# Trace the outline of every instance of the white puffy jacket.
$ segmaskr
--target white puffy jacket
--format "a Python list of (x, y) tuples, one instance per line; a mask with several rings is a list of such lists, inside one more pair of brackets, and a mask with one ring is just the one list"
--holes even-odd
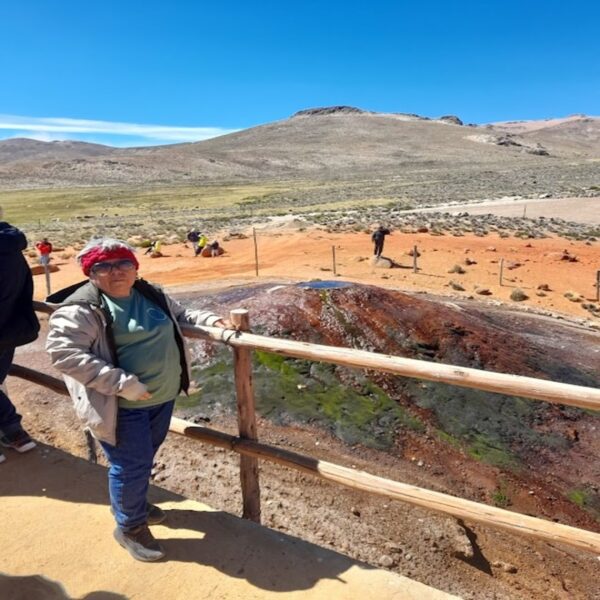
[[(138, 399), (146, 392), (146, 387), (136, 376), (118, 367), (116, 348), (113, 341), (110, 312), (103, 304), (100, 292), (91, 282), (83, 282), (54, 294), (48, 298), (48, 302), (59, 302), (63, 305), (50, 316), (46, 347), (53, 364), (62, 374), (74, 404), (77, 415), (97, 439), (116, 445), (116, 425), (118, 406), (118, 395), (130, 401)], [(178, 323), (211, 326), (222, 317), (207, 311), (194, 311), (188, 310), (164, 293), (159, 287), (140, 279), (134, 283), (134, 288), (161, 307), (174, 323), (176, 341), (179, 348), (182, 370), (180, 390), (187, 392), (191, 375), (189, 368), (190, 361), (188, 351)]]

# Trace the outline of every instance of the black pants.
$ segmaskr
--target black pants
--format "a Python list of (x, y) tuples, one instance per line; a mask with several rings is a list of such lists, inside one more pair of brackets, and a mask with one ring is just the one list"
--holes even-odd
[(379, 240), (375, 241), (374, 254), (375, 256), (380, 257), (383, 250), (384, 243), (384, 239), (380, 240), (379, 242)]
[[(20, 428), (21, 417), (16, 411), (14, 406), (6, 394), (0, 389), (0, 429), (4, 433), (8, 434), (12, 433)], [(14, 348), (7, 348), (0, 351), (0, 385), (4, 382), (10, 368), (14, 354)]]

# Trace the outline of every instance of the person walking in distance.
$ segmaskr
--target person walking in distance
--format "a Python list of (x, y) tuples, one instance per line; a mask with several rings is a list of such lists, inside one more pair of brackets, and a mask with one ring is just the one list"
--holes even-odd
[(374, 244), (374, 256), (378, 258), (381, 256), (384, 246), (385, 236), (391, 234), (390, 230), (382, 225), (378, 225), (380, 226), (373, 232), (372, 236), (372, 240)]
[[(0, 443), (3, 447), (12, 449), (22, 453), (34, 448), (36, 444), (21, 425), (21, 417), (9, 398), (6, 390), (5, 381), (14, 356), (15, 348), (33, 341), (38, 337), (39, 323), (33, 308), (33, 281), (31, 271), (22, 253), (27, 247), (26, 237), (19, 229), (2, 220), (2, 211), (0, 207)], [(6, 458), (0, 450), (0, 464)]]
[(46, 236), (42, 240), (36, 243), (36, 248), (38, 251), (40, 256), (39, 261), (41, 265), (46, 266), (50, 263), (50, 254), (54, 248)]

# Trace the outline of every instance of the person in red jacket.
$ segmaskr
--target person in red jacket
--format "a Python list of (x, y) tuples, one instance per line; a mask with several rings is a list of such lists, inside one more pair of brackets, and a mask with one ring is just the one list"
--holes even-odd
[(51, 244), (46, 236), (42, 240), (36, 243), (36, 247), (40, 255), (40, 264), (45, 266), (49, 264), (50, 258), (50, 253), (52, 252), (53, 248), (52, 244)]

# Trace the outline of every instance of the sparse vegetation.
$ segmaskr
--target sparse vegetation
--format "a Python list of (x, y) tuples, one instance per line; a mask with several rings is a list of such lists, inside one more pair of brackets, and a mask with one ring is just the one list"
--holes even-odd
[(520, 302), (528, 299), (529, 297), (523, 290), (519, 288), (515, 288), (511, 293), (510, 295), (510, 299), (516, 302)]
[(579, 489), (575, 489), (568, 492), (567, 497), (573, 502), (579, 506), (583, 508), (588, 504), (589, 498), (589, 493), (585, 490)]
[(504, 447), (493, 442), (484, 435), (475, 435), (467, 453), (473, 458), (500, 468), (513, 471), (516, 470), (519, 464), (514, 454)]
[(507, 485), (505, 481), (501, 480), (498, 486), (491, 495), (491, 499), (494, 505), (501, 508), (507, 508), (510, 504), (510, 499), (508, 495)]
[(456, 264), (453, 267), (448, 270), (448, 273), (455, 274), (463, 274), (466, 272), (464, 268), (460, 265)]

